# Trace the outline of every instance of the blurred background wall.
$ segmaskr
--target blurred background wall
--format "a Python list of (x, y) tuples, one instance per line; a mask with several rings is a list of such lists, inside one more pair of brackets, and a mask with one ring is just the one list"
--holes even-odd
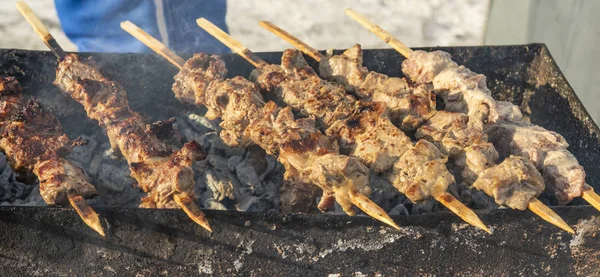
[[(228, 0), (227, 23), (231, 34), (253, 51), (278, 51), (290, 46), (257, 25), (259, 20), (268, 20), (280, 26), (318, 49), (345, 48), (360, 42), (364, 48), (389, 48), (386, 44), (344, 15), (344, 8), (353, 8), (374, 20), (409, 46), (443, 46), (521, 44), (533, 42), (545, 42), (558, 64), (596, 122), (600, 122), (600, 107), (598, 100), (600, 93), (600, 81), (595, 77), (600, 59), (594, 52), (600, 37), (600, 19), (596, 16), (600, 11), (600, 1), (592, 0), (405, 0), (388, 1), (354, 0), (345, 1), (323, 0), (283, 1), (261, 0)], [(3, 0), (0, 10), (0, 48), (13, 48), (45, 50), (45, 46), (32, 31), (9, 0)], [(26, 0), (66, 50), (77, 51), (61, 31), (53, 1), (45, 0)]]

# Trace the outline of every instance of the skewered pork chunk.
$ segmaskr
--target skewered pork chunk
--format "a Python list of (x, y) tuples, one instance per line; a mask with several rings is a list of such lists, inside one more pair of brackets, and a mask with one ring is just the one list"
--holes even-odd
[(446, 101), (446, 110), (452, 110), (468, 114), (473, 122), (471, 125), (480, 128), (484, 127), (486, 132), (498, 151), (501, 157), (516, 155), (530, 159), (541, 173), (547, 185), (549, 193), (556, 196), (559, 203), (564, 204), (581, 195), (585, 187), (585, 173), (582, 167), (571, 153), (567, 151), (568, 144), (564, 138), (556, 133), (535, 125), (525, 122), (519, 108), (511, 103), (494, 100), (486, 86), (485, 79), (483, 75), (473, 73), (468, 69), (453, 62), (448, 53), (441, 51), (428, 52), (420, 51), (413, 51), (411, 55), (402, 65), (402, 71), (414, 81), (420, 83), (433, 83), (436, 92), (445, 95), (445, 100), (450, 102), (450, 107)]
[(91, 197), (96, 195), (96, 190), (88, 181), (87, 177), (83, 170), (69, 162), (63, 157), (71, 151), (73, 146), (84, 144), (84, 140), (78, 140), (71, 142), (65, 134), (59, 122), (50, 112), (43, 110), (37, 100), (25, 101), (22, 95), (20, 86), (14, 77), (0, 77), (0, 147), (4, 151), (11, 166), (16, 171), (23, 171), (29, 174), (34, 173), (40, 181), (40, 193), (46, 204), (59, 204), (63, 205), (68, 203), (68, 194), (73, 192), (84, 197)]
[(146, 126), (144, 118), (129, 107), (126, 93), (120, 85), (107, 79), (91, 59), (83, 59), (74, 54), (68, 54), (59, 64), (57, 68), (57, 75), (55, 83), (64, 93), (83, 105), (89, 117), (97, 122), (106, 131), (113, 149), (121, 153), (129, 163), (131, 175), (148, 195), (142, 199), (141, 207), (154, 208), (173, 208), (178, 207), (176, 201), (191, 201), (194, 196), (193, 190), (194, 184), (194, 172), (191, 167), (193, 161), (203, 159), (205, 155), (199, 144), (194, 141), (186, 143), (179, 151), (159, 139), (150, 124)]
[[(471, 127), (469, 116), (461, 113), (444, 111), (432, 112), (436, 105), (432, 104), (422, 111), (416, 111), (421, 121), (414, 121), (412, 127), (419, 127), (415, 135), (417, 139), (424, 139), (433, 143), (430, 147), (420, 147), (428, 150), (431, 155), (430, 161), (438, 160), (437, 166), (444, 166), (444, 155), (449, 157), (461, 171), (461, 180), (469, 184), (473, 184), (485, 170), (493, 166), (495, 171), (505, 166), (495, 166), (498, 154), (492, 143), (487, 141), (487, 135), (482, 131), (482, 127), (479, 123)], [(320, 74), (326, 78), (339, 82), (363, 99), (374, 100), (373, 92), (384, 90), (390, 92), (397, 88), (402, 88), (403, 94), (383, 93), (378, 93), (385, 96), (383, 103), (397, 103), (410, 99), (416, 95), (427, 95), (428, 93), (410, 92), (427, 89), (427, 84), (420, 86), (411, 86), (404, 79), (396, 78), (390, 78), (382, 74), (371, 72), (364, 78), (368, 71), (362, 65), (362, 52), (358, 44), (340, 55), (329, 56), (320, 62)], [(530, 186), (521, 185), (518, 172), (526, 172), (530, 174), (539, 174), (528, 160), (517, 163), (505, 163), (518, 167), (513, 171), (507, 171), (510, 175), (505, 177), (516, 182), (507, 184), (499, 181), (486, 183), (488, 190), (484, 191), (489, 195), (493, 196), (498, 204), (520, 209), (527, 206), (531, 199), (538, 196), (544, 188), (543, 183), (534, 190), (526, 190)], [(412, 164), (425, 163), (416, 156), (407, 154), (400, 160), (407, 160), (412, 162), (398, 163), (398, 166), (407, 168)], [(397, 178), (405, 178), (394, 182), (405, 185), (410, 184), (402, 174), (406, 172), (397, 171)], [(412, 177), (412, 180), (433, 180), (438, 177), (444, 180), (443, 176), (428, 176), (423, 177)], [(405, 119), (410, 119), (410, 113), (404, 111), (403, 114), (409, 114)], [(435, 147), (440, 148), (438, 152), (432, 151)], [(402, 190), (410, 190), (405, 186)], [(429, 97), (433, 102), (435, 97)], [(505, 113), (511, 113), (510, 108)], [(403, 159), (409, 156), (413, 159)], [(481, 120), (472, 120), (477, 123)], [(491, 194), (494, 189), (496, 194)], [(419, 188), (418, 184), (413, 188)], [(524, 195), (531, 197), (520, 197)], [(533, 168), (534, 172), (529, 172)]]
[(525, 158), (513, 156), (507, 157), (501, 164), (496, 165), (499, 155), (492, 143), (488, 141), (487, 135), (480, 129), (469, 126), (469, 115), (453, 112), (439, 111), (416, 131), (416, 137), (425, 139), (437, 145), (443, 153), (448, 155), (461, 171), (462, 181), (492, 196), (497, 204), (520, 210), (526, 209), (533, 198), (539, 196), (545, 187), (542, 177), (530, 160)]
[(526, 210), (531, 200), (538, 197), (545, 187), (543, 178), (531, 162), (525, 158), (518, 156), (510, 156), (497, 166), (490, 167), (482, 172), (477, 180), (473, 183), (473, 187), (483, 191), (487, 194), (493, 196), (497, 204), (508, 206), (514, 209), (522, 210)]
[(426, 120), (435, 109), (435, 94), (432, 93), (429, 85), (420, 85), (410, 84), (404, 78), (391, 77), (375, 72), (369, 72), (363, 65), (363, 54), (360, 45), (356, 44), (339, 55), (329, 56), (322, 59), (319, 64), (319, 74), (325, 79), (344, 85), (347, 91), (354, 93), (361, 99), (367, 101), (377, 101), (386, 103), (389, 113), (390, 120), (397, 126), (404, 130), (414, 130)]
[(575, 197), (580, 196), (584, 187), (586, 174), (583, 168), (578, 162), (576, 158), (566, 149), (569, 145), (563, 137), (557, 133), (545, 129), (539, 126), (533, 125), (523, 122), (500, 123), (490, 126), (486, 131), (502, 157), (510, 155), (518, 155), (530, 159), (541, 172), (547, 185), (551, 187), (550, 192), (556, 197), (560, 204), (565, 204), (571, 201)]
[(474, 73), (464, 66), (459, 66), (452, 61), (448, 53), (441, 51), (427, 52), (418, 50), (412, 52), (411, 57), (403, 62), (402, 69), (405, 75), (418, 84), (432, 83), (436, 94), (440, 95), (444, 101), (445, 105), (445, 110), (449, 111), (465, 113), (477, 119), (469, 121), (479, 128), (483, 129), (482, 123), (484, 124), (497, 122), (500, 118), (500, 112), (497, 102), (492, 98), (491, 93), (487, 87), (486, 82), (486, 76)]
[[(356, 193), (369, 195), (368, 178), (369, 171), (358, 159), (339, 154), (339, 148), (335, 140), (325, 136), (316, 128), (316, 123), (313, 118), (295, 119), (290, 108), (281, 109), (273, 102), (265, 103), (257, 86), (253, 83), (240, 77), (225, 79), (226, 71), (223, 61), (216, 55), (197, 54), (188, 61), (177, 75), (173, 87), (175, 94), (181, 101), (206, 106), (210, 113), (221, 117), (224, 141), (232, 146), (243, 146), (252, 143), (257, 144), (269, 154), (276, 156), (286, 169), (285, 178), (291, 182), (311, 183), (320, 187), (323, 191), (325, 200), (333, 196), (348, 214), (353, 214), (350, 199)], [(314, 193), (310, 192), (306, 197), (313, 197)], [(282, 203), (284, 205), (296, 205), (293, 203)], [(294, 198), (289, 201), (298, 202)]]
[[(358, 101), (346, 92), (343, 87), (323, 80), (310, 68), (299, 51), (290, 49), (283, 52), (282, 64), (279, 68), (272, 66), (256, 68), (250, 77), (268, 94), (284, 102), (301, 116), (315, 116), (328, 135), (338, 139), (345, 153), (357, 157), (372, 169), (385, 174), (394, 185), (398, 189), (414, 202), (419, 202), (429, 198), (437, 193), (442, 193), (454, 180), (444, 165), (445, 158), (434, 146), (426, 142), (414, 145), (404, 133), (392, 125), (384, 111), (382, 104)], [(425, 176), (445, 176), (434, 179), (440, 183), (419, 180)], [(411, 160), (420, 162), (408, 166)], [(410, 157), (415, 154), (419, 157)]]

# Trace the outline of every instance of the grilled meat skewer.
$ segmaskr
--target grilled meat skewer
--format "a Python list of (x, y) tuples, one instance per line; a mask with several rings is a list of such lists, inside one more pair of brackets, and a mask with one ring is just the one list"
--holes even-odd
[[(495, 101), (486, 85), (485, 76), (473, 73), (468, 69), (453, 62), (449, 54), (442, 51), (427, 52), (423, 51), (413, 51), (401, 42), (393, 38), (391, 34), (351, 9), (347, 9), (345, 13), (373, 32), (397, 50), (407, 58), (402, 65), (402, 71), (416, 83), (432, 83), (438, 94), (445, 98), (447, 109), (465, 113), (474, 119), (470, 120), (472, 126), (482, 129), (491, 126), (496, 128), (488, 128), (489, 140), (500, 142), (504, 137), (509, 136), (510, 148), (497, 144), (501, 156), (517, 155), (529, 158), (541, 172), (547, 184), (547, 191), (556, 196), (560, 203), (569, 203), (574, 197), (581, 196), (600, 211), (600, 198), (589, 185), (585, 184), (585, 173), (573, 155), (566, 150), (568, 146), (561, 135), (523, 121), (519, 108), (509, 102)], [(517, 130), (521, 131), (519, 135), (514, 135)], [(526, 148), (514, 147), (518, 145)]]
[[(418, 127), (415, 135), (417, 139), (425, 139), (433, 143), (461, 169), (461, 179), (470, 185), (476, 184), (475, 188), (482, 190), (494, 198), (497, 204), (506, 205), (515, 209), (524, 210), (533, 199), (538, 197), (545, 188), (542, 178), (530, 161), (506, 156), (509, 160), (505, 161), (502, 166), (495, 167), (498, 156), (493, 144), (487, 141), (487, 135), (481, 130), (470, 125), (469, 117), (462, 114), (443, 111), (436, 111), (432, 109), (426, 113), (415, 113), (423, 115), (419, 123), (412, 126)], [(338, 55), (324, 57), (319, 64), (320, 74), (325, 78), (337, 81), (355, 91), (371, 92), (388, 91), (387, 96), (393, 100), (384, 103), (409, 101), (416, 95), (427, 95), (427, 87), (421, 86), (411, 86), (405, 79), (391, 78), (379, 73), (370, 72), (364, 77), (368, 70), (362, 66), (362, 50), (358, 44)], [(497, 175), (493, 178), (493, 173), (510, 166), (514, 166), (513, 170), (502, 170), (503, 176)], [(405, 92), (401, 94), (390, 93), (398, 87), (404, 87)], [(371, 98), (368, 93), (358, 93), (359, 97), (366, 99)], [(370, 75), (371, 79), (378, 78), (384, 82), (374, 82), (369, 80)], [(387, 83), (394, 83), (398, 86), (386, 86)], [(478, 179), (487, 170), (486, 177)], [(417, 93), (411, 93), (415, 88)]]
[[(426, 139), (432, 142), (462, 170), (462, 179), (468, 184), (472, 184), (477, 180), (474, 187), (493, 197), (498, 204), (522, 210), (528, 207), (538, 211), (545, 211), (539, 215), (552, 223), (570, 232), (573, 230), (557, 215), (542, 204), (535, 198), (543, 191), (545, 186), (539, 173), (528, 159), (510, 157), (500, 165), (494, 166), (499, 156), (492, 143), (488, 142), (486, 134), (476, 126), (471, 126), (467, 116), (464, 120), (460, 113), (434, 112), (430, 110), (426, 113), (416, 113), (432, 117), (426, 121), (426, 126), (421, 126), (415, 134), (418, 139)], [(410, 102), (414, 95), (423, 95), (424, 93), (410, 93), (411, 88), (419, 88), (420, 91), (427, 90), (428, 83), (420, 87), (406, 85), (406, 79), (390, 78), (380, 73), (368, 73), (367, 69), (362, 66), (362, 51), (359, 45), (355, 45), (340, 55), (333, 55), (324, 56), (314, 49), (273, 24), (263, 21), (261, 25), (304, 51), (319, 62), (320, 73), (328, 79), (340, 82), (348, 89), (354, 92), (364, 100), (371, 100), (373, 95), (377, 93), (384, 94), (385, 103), (392, 103), (392, 107), (397, 103)], [(395, 93), (398, 87), (405, 88), (403, 93)], [(414, 121), (417, 126), (424, 121)], [(501, 172), (503, 176), (493, 176)], [(479, 178), (485, 169), (486, 173)]]
[[(199, 26), (252, 63), (259, 66), (250, 77), (267, 93), (271, 92), (302, 116), (314, 116), (323, 129), (331, 127), (338, 121), (338, 139), (341, 145), (349, 143), (354, 146), (357, 142), (363, 143), (362, 147), (354, 147), (354, 151), (350, 155), (358, 157), (374, 169), (372, 157), (381, 157), (375, 149), (385, 149), (383, 156), (396, 155), (387, 161), (388, 167), (394, 164), (400, 165), (394, 168), (395, 174), (390, 176), (398, 189), (414, 200), (418, 201), (433, 197), (449, 208), (466, 221), (484, 230), (489, 231), (476, 214), (446, 192), (447, 185), (453, 182), (453, 178), (445, 168), (445, 158), (434, 145), (424, 140), (413, 146), (403, 132), (395, 128), (387, 117), (381, 116), (384, 111), (377, 103), (358, 102), (337, 85), (330, 85), (320, 79), (306, 63), (299, 52), (291, 50), (284, 54), (282, 66), (269, 65), (204, 18), (199, 18), (197, 22)], [(418, 161), (426, 162), (423, 169), (407, 168), (403, 172), (400, 167), (414, 159), (410, 154), (419, 155)], [(389, 135), (398, 136), (393, 142), (383, 137), (371, 138), (383, 133), (377, 129), (395, 130)], [(411, 153), (403, 158), (393, 152)], [(409, 143), (401, 143), (405, 136)], [(337, 90), (342, 93), (330, 93)], [(332, 135), (328, 129), (327, 135)]]
[[(456, 65), (451, 59), (448, 53), (440, 51), (429, 52), (419, 51), (414, 51), (408, 59), (403, 62), (402, 68), (404, 73), (412, 79), (424, 83), (432, 83), (436, 92), (442, 94), (447, 98), (457, 99), (452, 102), (464, 102), (455, 111), (469, 114), (469, 122), (476, 122), (475, 126), (485, 131), (499, 151), (501, 157), (512, 155), (517, 155), (525, 157), (531, 160), (542, 174), (548, 186), (548, 193), (555, 195), (560, 204), (566, 204), (576, 197), (580, 196), (587, 187), (585, 183), (585, 173), (582, 167), (571, 153), (567, 151), (568, 143), (561, 135), (524, 121), (518, 107), (510, 103), (494, 100), (487, 88), (485, 76), (474, 73), (465, 67)], [(482, 109), (484, 113), (469, 112)], [(470, 99), (465, 101), (459, 99)]]
[(359, 160), (339, 154), (339, 149), (336, 142), (324, 136), (316, 127), (315, 119), (309, 118), (295, 120), (290, 108), (281, 109), (273, 102), (265, 103), (257, 86), (242, 77), (225, 79), (226, 71), (223, 61), (216, 56), (197, 54), (183, 65), (175, 61), (182, 60), (158, 41), (130, 22), (121, 22), (121, 27), (173, 63), (181, 69), (175, 78), (173, 89), (176, 96), (180, 101), (208, 107), (207, 116), (211, 118), (221, 117), (221, 138), (230, 146), (243, 147), (256, 143), (268, 153), (277, 157), (286, 169), (285, 178), (289, 185), (301, 185), (297, 189), (302, 195), (288, 195), (290, 200), (298, 201), (297, 196), (311, 196), (315, 192), (307, 186), (312, 183), (323, 189), (323, 196), (318, 206), (322, 209), (331, 205), (335, 199), (349, 215), (355, 214), (350, 204), (354, 204), (371, 216), (398, 229), (398, 227), (385, 212), (364, 195), (371, 193), (368, 184), (368, 170)]
[(36, 175), (39, 180), (39, 188), (41, 196), (47, 204), (72, 205), (86, 224), (104, 237), (104, 232), (96, 212), (83, 199), (95, 196), (97, 193), (93, 185), (88, 182), (88, 178), (82, 169), (76, 166), (64, 158), (75, 146), (86, 143), (82, 140), (70, 141), (64, 132), (60, 123), (50, 112), (43, 110), (37, 100), (26, 101), (21, 92), (21, 88), (17, 80), (13, 77), (0, 77), (0, 147), (6, 155), (10, 165), (14, 170)]
[(221, 137), (227, 145), (238, 147), (246, 147), (253, 143), (258, 145), (269, 154), (276, 156), (286, 169), (285, 178), (289, 181), (292, 177), (303, 183), (312, 183), (320, 187), (325, 194), (321, 201), (326, 201), (333, 196), (347, 214), (354, 215), (351, 204), (355, 204), (365, 212), (392, 226), (398, 228), (384, 211), (365, 197), (371, 193), (368, 184), (368, 169), (358, 159), (339, 154), (339, 148), (336, 141), (323, 135), (315, 126), (315, 120), (311, 118), (295, 119), (290, 108), (280, 108), (273, 102), (265, 103), (256, 85), (240, 76), (225, 80), (226, 70), (224, 63), (217, 55), (197, 54), (184, 64), (181, 71), (176, 75), (173, 90), (177, 98), (184, 102), (206, 106), (210, 115), (221, 118)]
[[(68, 54), (60, 61), (56, 71), (56, 77), (55, 84), (67, 95), (82, 105), (86, 110), (88, 117), (98, 122), (107, 134), (114, 150), (122, 154), (128, 162), (131, 172), (131, 176), (136, 180), (139, 187), (149, 194), (143, 198), (140, 206), (146, 208), (175, 208), (179, 206), (196, 222), (207, 230), (211, 230), (203, 214), (194, 202), (194, 172), (191, 167), (193, 162), (204, 158), (205, 154), (198, 143), (194, 141), (186, 143), (181, 149), (177, 150), (163, 141), (159, 140), (152, 125), (146, 125), (143, 117), (131, 109), (128, 104), (126, 93), (120, 85), (107, 79), (91, 59), (83, 59), (74, 54)], [(172, 119), (164, 124), (172, 124)]]

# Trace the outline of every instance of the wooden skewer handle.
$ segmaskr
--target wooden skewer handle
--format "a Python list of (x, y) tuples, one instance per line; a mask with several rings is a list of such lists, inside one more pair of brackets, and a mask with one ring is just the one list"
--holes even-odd
[(16, 4), (16, 7), (44, 42), (50, 49), (58, 59), (62, 59), (66, 54), (47, 29), (41, 21), (29, 6), (28, 4), (22, 1), (18, 1)]
[(374, 23), (364, 16), (355, 11), (351, 9), (346, 9), (345, 12), (346, 14), (365, 27), (375, 34), (400, 53), (407, 58), (409, 58), (412, 51), (408, 46), (396, 39), (388, 32), (383, 29), (379, 26)]
[(312, 58), (319, 62), (325, 57), (317, 50), (311, 47), (296, 37), (290, 34), (284, 30), (273, 24), (268, 21), (259, 21), (259, 25), (273, 33), (282, 38), (295, 47)]
[(197, 19), (197, 24), (203, 29), (222, 43), (228, 47), (234, 52), (241, 56), (256, 67), (258, 68), (268, 65), (265, 61), (253, 54), (250, 50), (245, 47), (239, 42), (220, 29), (220, 28), (213, 24), (209, 21), (204, 18)]
[(120, 23), (122, 29), (126, 31), (151, 49), (169, 61), (180, 69), (181, 69), (186, 61), (174, 53), (169, 49), (162, 43), (140, 28), (128, 20)]

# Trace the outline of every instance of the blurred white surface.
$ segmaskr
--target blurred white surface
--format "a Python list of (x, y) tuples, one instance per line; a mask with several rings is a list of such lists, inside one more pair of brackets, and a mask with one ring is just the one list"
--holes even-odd
[[(369, 1), (365, 0), (338, 1), (332, 0), (275, 1), (265, 0), (228, 0), (227, 22), (232, 35), (254, 51), (267, 51), (280, 50), (290, 47), (287, 43), (258, 26), (259, 20), (269, 20), (319, 49), (336, 48), (346, 48), (356, 43), (360, 43), (366, 48), (384, 48), (388, 46), (344, 14), (344, 8), (353, 8), (371, 18), (411, 46), (462, 45), (478, 45), (482, 43), (486, 16), (489, 0), (454, 0), (450, 1), (432, 0)], [(0, 7), (0, 48), (15, 48), (45, 50), (45, 46), (38, 38), (18, 12), (12, 0), (2, 0)], [(76, 49), (61, 31), (53, 1), (45, 0), (27, 0), (27, 2), (38, 15), (63, 47), (68, 50)]]

